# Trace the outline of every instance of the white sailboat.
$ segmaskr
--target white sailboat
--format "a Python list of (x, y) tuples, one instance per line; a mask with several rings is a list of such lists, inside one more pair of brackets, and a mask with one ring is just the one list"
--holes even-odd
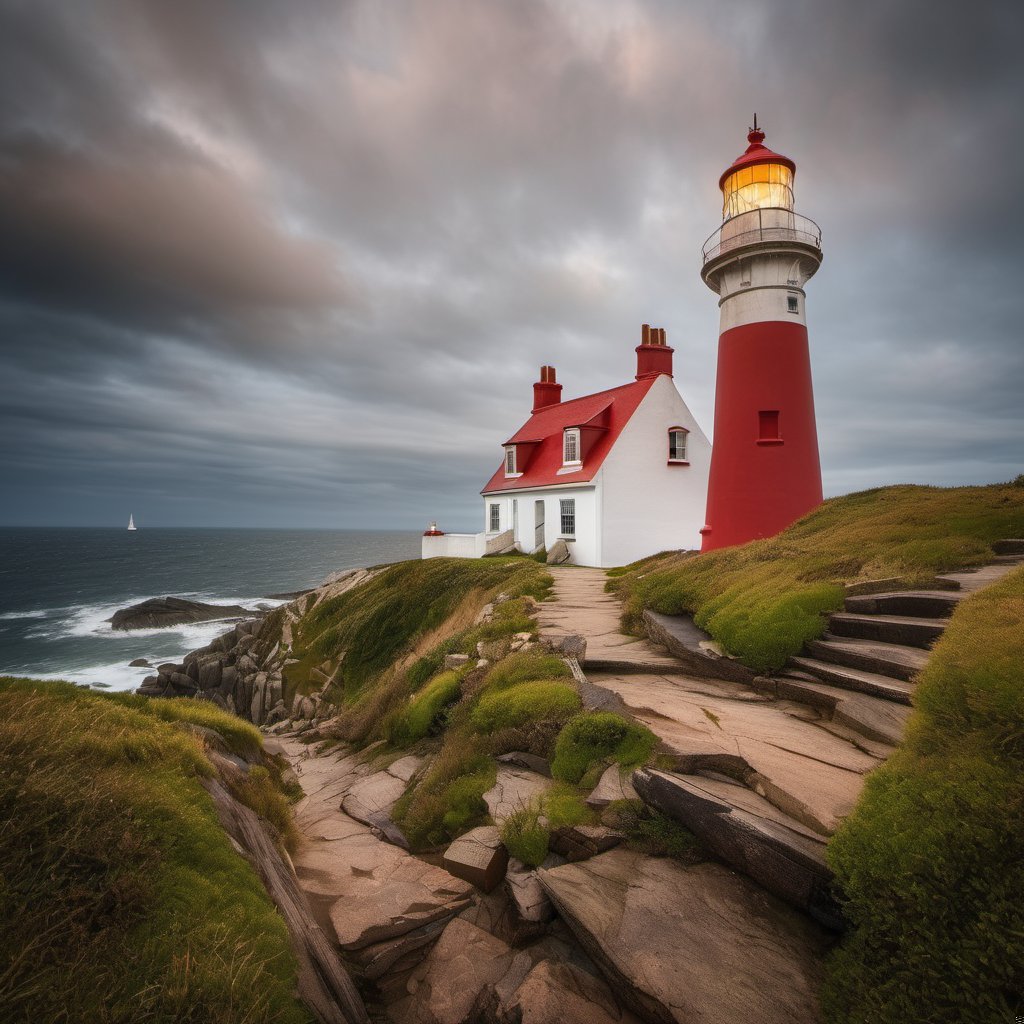
[(130, 514), (128, 527), (126, 528), (130, 531), (138, 530), (134, 523), (133, 514)]

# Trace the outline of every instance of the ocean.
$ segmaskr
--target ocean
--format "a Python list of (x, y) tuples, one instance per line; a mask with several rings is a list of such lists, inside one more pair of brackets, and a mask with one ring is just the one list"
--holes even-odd
[(216, 604), (238, 604), (258, 611), (283, 603), (271, 596), (311, 588), (336, 571), (420, 557), (420, 536), (416, 532), (237, 529), (92, 529), (0, 528), (0, 674), (69, 680), (111, 690), (135, 689), (152, 670), (129, 667), (129, 662), (142, 657), (154, 664), (180, 660), (188, 651), (203, 646), (228, 628), (224, 623), (204, 623), (176, 627), (114, 632), (108, 621), (116, 610), (152, 597), (177, 596)]

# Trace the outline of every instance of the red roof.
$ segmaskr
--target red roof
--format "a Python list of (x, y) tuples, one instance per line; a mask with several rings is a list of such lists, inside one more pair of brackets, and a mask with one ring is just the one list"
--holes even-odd
[(719, 181), (719, 188), (723, 188), (727, 177), (739, 169), (748, 166), (767, 163), (778, 163), (788, 167), (795, 176), (796, 168), (795, 162), (789, 158), (773, 151), (762, 144), (765, 137), (764, 132), (755, 128), (749, 132), (748, 137), (749, 146), (722, 174)]
[[(517, 466), (522, 468), (521, 475), (505, 477), (504, 461), (483, 489), (482, 494), (559, 484), (591, 482), (619, 436), (658, 376), (652, 376), (619, 387), (546, 407), (536, 412), (505, 444), (517, 446)], [(563, 430), (575, 427), (581, 428), (582, 466), (574, 472), (558, 473), (563, 467)]]

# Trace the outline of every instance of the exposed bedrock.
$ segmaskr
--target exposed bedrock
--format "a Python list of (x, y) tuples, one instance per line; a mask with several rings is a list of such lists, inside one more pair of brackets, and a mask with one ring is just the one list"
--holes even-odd
[(251, 616), (255, 612), (236, 605), (215, 605), (168, 596), (148, 600), (118, 611), (109, 620), (113, 629), (118, 630), (148, 629), (211, 621), (226, 620)]

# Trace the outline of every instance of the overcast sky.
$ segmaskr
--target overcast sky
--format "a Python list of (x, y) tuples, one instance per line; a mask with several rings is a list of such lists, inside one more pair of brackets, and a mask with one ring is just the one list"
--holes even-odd
[(740, 153), (755, 109), (771, 146), (797, 161), (796, 208), (822, 225), (825, 263), (808, 286), (808, 321), (826, 495), (894, 482), (985, 483), (1024, 473), (1024, 205), (1022, 144), (1024, 3), (764, 0), (111, 0), (0, 0), (0, 523), (121, 526), (131, 510), (140, 524), (422, 528), (429, 518), (449, 529), (483, 528), (478, 492), (500, 461), (500, 445), (527, 417), (539, 365), (554, 363), (568, 398), (632, 380), (641, 322), (666, 327), (682, 396), (711, 434), (718, 318), (716, 298), (699, 280), (701, 243), (720, 223), (719, 173)]

